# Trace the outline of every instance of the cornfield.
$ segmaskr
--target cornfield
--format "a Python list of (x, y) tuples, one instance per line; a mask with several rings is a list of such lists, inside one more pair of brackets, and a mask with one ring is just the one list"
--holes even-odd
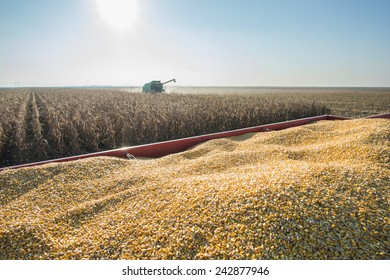
[(116, 148), (162, 141), (233, 129), (330, 113), (330, 108), (316, 102), (304, 102), (300, 100), (286, 100), (281, 97), (246, 95), (178, 94), (150, 95), (138, 93), (132, 93), (119, 89), (55, 88), (0, 89), (0, 166), (7, 166)]

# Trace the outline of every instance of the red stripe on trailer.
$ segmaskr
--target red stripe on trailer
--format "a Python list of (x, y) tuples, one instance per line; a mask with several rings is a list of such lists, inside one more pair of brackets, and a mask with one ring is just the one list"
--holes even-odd
[[(327, 120), (346, 120), (352, 118), (329, 115), (318, 116), (305, 118), (257, 126), (221, 132), (197, 136), (161, 142), (117, 149), (80, 155), (43, 161), (24, 164), (1, 168), (0, 171), (8, 169), (15, 169), (24, 167), (28, 167), (51, 163), (72, 161), (91, 157), (108, 156), (124, 158), (128, 158), (130, 156), (139, 157), (156, 158), (175, 153), (181, 152), (193, 146), (209, 140), (237, 136), (248, 133), (282, 130), (288, 128), (305, 125), (316, 121)], [(390, 113), (367, 117), (370, 118), (385, 118), (390, 119)]]
[(367, 118), (381, 118), (390, 119), (390, 113), (385, 113), (387, 114), (380, 114), (372, 116), (366, 117)]

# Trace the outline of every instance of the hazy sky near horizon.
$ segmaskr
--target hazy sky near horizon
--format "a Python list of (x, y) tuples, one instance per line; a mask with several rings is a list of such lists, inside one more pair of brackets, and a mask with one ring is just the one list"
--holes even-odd
[(384, 0), (184, 0), (0, 0), (0, 86), (134, 85), (139, 86), (151, 80), (177, 79), (177, 85), (190, 86), (359, 86), (390, 87), (390, 1)]

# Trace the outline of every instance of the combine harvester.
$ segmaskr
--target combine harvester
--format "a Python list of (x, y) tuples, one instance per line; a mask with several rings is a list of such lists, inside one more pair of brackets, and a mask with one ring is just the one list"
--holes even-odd
[[(214, 139), (232, 137), (248, 133), (274, 131), (300, 126), (318, 121), (327, 120), (347, 120), (352, 118), (327, 115), (318, 116), (305, 118), (258, 126), (221, 132), (197, 136), (173, 140), (149, 144), (122, 148), (111, 150), (68, 157), (31, 163), (18, 165), (2, 168), (0, 168), (0, 171), (4, 170), (35, 166), (49, 163), (73, 161), (93, 157), (106, 156), (124, 158), (129, 158), (129, 159), (138, 157), (151, 158), (156, 158), (184, 151), (191, 147), (206, 141)], [(390, 119), (390, 113), (387, 113), (368, 117), (366, 118), (381, 118)]]
[(143, 88), (143, 92), (146, 93), (165, 93), (164, 83), (165, 84), (166, 84), (173, 81), (174, 82), (176, 83), (176, 81), (175, 79), (171, 79), (171, 80), (161, 83), (161, 81), (152, 81), (149, 83), (144, 84)]

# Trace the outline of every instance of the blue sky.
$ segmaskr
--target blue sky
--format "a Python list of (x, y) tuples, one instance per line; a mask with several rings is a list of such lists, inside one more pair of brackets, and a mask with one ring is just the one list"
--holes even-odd
[[(177, 79), (178, 85), (191, 86), (390, 86), (390, 1), (368, 0), (310, 0), (225, 0), (126, 0), (136, 4), (118, 9), (106, 6), (108, 10), (113, 9), (114, 19), (107, 19), (98, 7), (98, 0), (0, 0), (0, 86), (53, 86), (88, 85), (130, 85), (139, 86), (150, 80)], [(125, 20), (131, 19), (131, 23), (112, 22), (125, 14)], [(111, 0), (109, 5), (123, 5), (123, 0)]]

